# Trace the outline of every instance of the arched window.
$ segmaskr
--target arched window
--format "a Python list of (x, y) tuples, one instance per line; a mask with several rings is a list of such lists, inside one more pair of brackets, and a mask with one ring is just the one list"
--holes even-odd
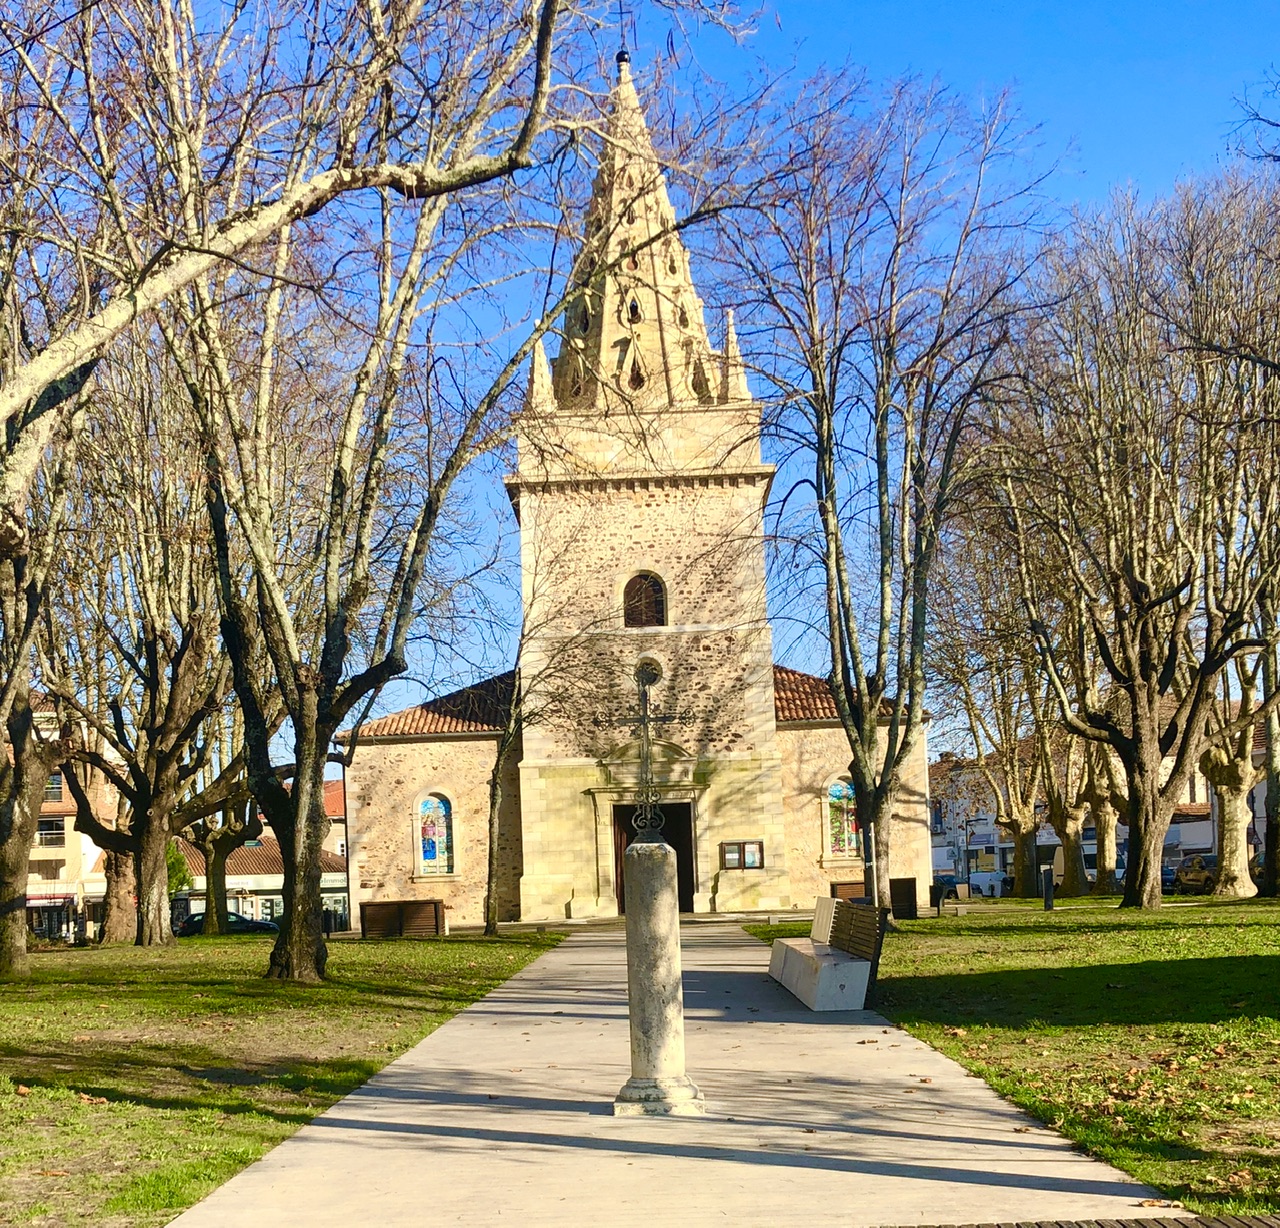
[(832, 857), (859, 857), (862, 852), (860, 833), (856, 818), (855, 796), (852, 784), (847, 781), (837, 781), (828, 790), (828, 850)]
[(443, 795), (430, 794), (420, 802), (417, 816), (419, 873), (424, 875), (453, 873), (454, 863), (452, 816), (451, 804)]
[(624, 625), (628, 627), (666, 626), (666, 605), (664, 588), (660, 579), (652, 573), (642, 572), (632, 577), (627, 583), (624, 590)]

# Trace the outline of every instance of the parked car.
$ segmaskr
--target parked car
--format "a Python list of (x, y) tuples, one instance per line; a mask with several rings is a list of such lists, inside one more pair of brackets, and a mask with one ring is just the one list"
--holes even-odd
[(1195, 854), (1183, 858), (1176, 869), (1173, 887), (1174, 893), (1191, 894), (1208, 894), (1213, 891), (1217, 880), (1217, 856), (1213, 854)]
[(955, 874), (940, 873), (933, 875), (933, 883), (938, 887), (942, 888), (942, 899), (950, 900), (959, 898), (959, 893), (957, 889), (959, 885), (959, 879)]
[[(228, 912), (228, 924), (225, 932), (229, 934), (254, 934), (279, 933), (279, 926), (271, 921), (260, 921), (245, 917), (235, 912)], [(204, 920), (204, 912), (190, 914), (175, 930), (177, 937), (188, 937), (198, 935), (202, 932)]]
[(1167, 865), (1162, 865), (1161, 872), (1161, 885), (1162, 893), (1167, 894), (1174, 893), (1176, 888), (1176, 871), (1175, 867)]
[(1261, 886), (1263, 881), (1265, 870), (1264, 864), (1265, 858), (1264, 850), (1259, 849), (1250, 859), (1249, 864), (1249, 873), (1255, 885)]

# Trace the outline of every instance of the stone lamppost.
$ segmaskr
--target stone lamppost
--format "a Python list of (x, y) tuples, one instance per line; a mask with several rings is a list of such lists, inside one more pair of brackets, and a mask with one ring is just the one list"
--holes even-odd
[(614, 1100), (614, 1115), (698, 1115), (705, 1111), (701, 1092), (685, 1073), (685, 1049), (676, 852), (663, 840), (659, 794), (653, 777), (650, 690), (661, 675), (655, 665), (643, 661), (634, 673), (639, 695), (640, 757), (635, 838), (623, 854), (624, 869), (631, 1075)]

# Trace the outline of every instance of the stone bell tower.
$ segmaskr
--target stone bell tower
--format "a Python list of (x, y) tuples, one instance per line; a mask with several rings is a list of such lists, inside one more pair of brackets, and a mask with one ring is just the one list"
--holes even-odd
[(585, 215), (555, 358), (549, 365), (540, 343), (534, 353), (519, 435), (518, 467), (506, 484), (520, 521), (524, 627), (521, 672), (527, 700), (520, 787), (523, 837), (522, 918), (610, 915), (625, 907), (618, 876), (637, 784), (634, 671), (641, 660), (656, 665), (654, 773), (667, 819), (664, 833), (679, 855), (682, 907), (700, 911), (789, 907), (779, 762), (775, 733), (771, 634), (765, 611), (763, 509), (773, 471), (760, 460), (759, 407), (751, 398), (730, 315), (724, 322), (723, 349), (713, 349), (671, 202), (624, 53), (620, 54), (602, 158)]

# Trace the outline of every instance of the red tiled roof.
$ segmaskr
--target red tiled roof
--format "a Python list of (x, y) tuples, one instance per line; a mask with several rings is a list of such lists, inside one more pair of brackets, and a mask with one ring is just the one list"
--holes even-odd
[(333, 779), (324, 781), (324, 799), (326, 815), (332, 819), (337, 818), (345, 818), (345, 801), (344, 784), (341, 779)]
[[(235, 849), (228, 858), (226, 868), (227, 876), (270, 876), (283, 874), (283, 861), (278, 843), (273, 838), (263, 837), (259, 844), (252, 846), (248, 845)], [(194, 845), (180, 837), (177, 842), (192, 875), (203, 875), (205, 871), (203, 854)], [(345, 859), (325, 850), (320, 851), (321, 874), (346, 872)]]
[[(509, 671), (502, 674), (414, 707), (369, 721), (360, 727), (361, 738), (389, 737), (476, 732), (498, 732), (503, 726), (511, 703), (515, 672)], [(338, 740), (344, 740), (350, 735), (340, 734)]]
[(775, 716), (779, 723), (805, 721), (837, 721), (839, 716), (828, 680), (774, 664)]
[[(501, 730), (511, 700), (514, 672), (509, 672), (411, 708), (369, 721), (361, 727), (361, 738), (425, 736), (450, 733), (487, 733)], [(774, 665), (775, 713), (778, 722), (835, 721), (840, 719), (829, 686), (824, 679), (782, 666)]]
[(1186, 802), (1175, 805), (1173, 813), (1173, 820), (1175, 821), (1180, 818), (1201, 818), (1208, 817), (1210, 813), (1210, 806), (1208, 802), (1198, 803)]

